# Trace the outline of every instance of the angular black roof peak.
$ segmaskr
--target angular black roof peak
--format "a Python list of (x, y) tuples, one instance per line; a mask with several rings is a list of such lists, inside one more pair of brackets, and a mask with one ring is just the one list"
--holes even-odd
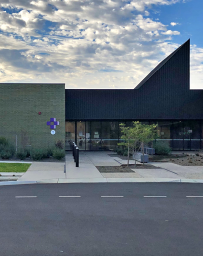
[(179, 47), (167, 57), (162, 61), (147, 75), (134, 89), (138, 89), (149, 79), (161, 68), (168, 62), (168, 60), (172, 58), (183, 46), (189, 42), (190, 45), (190, 39), (189, 39)]

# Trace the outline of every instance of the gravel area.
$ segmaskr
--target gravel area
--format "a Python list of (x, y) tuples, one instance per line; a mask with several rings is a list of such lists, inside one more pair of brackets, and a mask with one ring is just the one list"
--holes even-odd
[[(163, 155), (149, 155), (149, 161), (152, 162), (169, 162), (183, 166), (203, 166), (203, 153), (202, 151), (198, 152), (194, 152), (190, 151), (192, 152), (177, 153), (173, 153), (169, 155), (165, 156)], [(127, 158), (127, 156), (123, 156), (115, 154), (109, 154), (109, 156), (114, 157), (116, 156), (122, 159), (122, 160), (126, 160)], [(130, 160), (133, 160), (132, 156), (131, 158), (130, 156)]]
[(199, 153), (193, 154), (181, 153), (183, 154), (172, 154), (168, 156), (150, 156), (150, 161), (153, 162), (153, 161), (158, 162), (169, 162), (183, 166), (203, 166), (203, 153)]
[[(111, 154), (113, 153), (109, 154), (107, 154), (111, 157), (118, 157), (123, 160), (127, 160), (128, 158), (129, 157), (121, 155), (115, 154)], [(130, 160), (134, 160), (132, 157), (132, 155), (129, 159)]]

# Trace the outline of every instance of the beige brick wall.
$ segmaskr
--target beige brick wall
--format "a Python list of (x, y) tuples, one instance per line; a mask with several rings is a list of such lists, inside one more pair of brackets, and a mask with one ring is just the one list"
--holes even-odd
[[(56, 140), (60, 140), (65, 141), (65, 84), (0, 84), (0, 135), (8, 138), (11, 143), (15, 144), (17, 134), (18, 146), (19, 148), (26, 144), (30, 144), (32, 148), (45, 148), (54, 146)], [(56, 118), (60, 125), (55, 128), (56, 134), (51, 136), (51, 130), (49, 126), (47, 126), (47, 121), (50, 121), (50, 118)], [(41, 115), (37, 114), (41, 111)]]

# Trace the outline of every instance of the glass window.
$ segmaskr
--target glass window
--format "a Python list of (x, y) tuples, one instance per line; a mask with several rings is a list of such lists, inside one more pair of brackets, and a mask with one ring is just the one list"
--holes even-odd
[(183, 125), (182, 121), (174, 121), (173, 126), (172, 132), (173, 144), (173, 150), (183, 150), (183, 144), (184, 132)]
[(102, 148), (105, 150), (114, 150), (116, 148), (118, 141), (118, 122), (102, 122)]
[(94, 121), (96, 122), (91, 122), (90, 139), (91, 137), (91, 150), (102, 150), (102, 146), (101, 133), (101, 122), (99, 121)]
[(157, 141), (164, 141), (168, 143), (171, 148), (172, 146), (171, 130), (172, 128), (172, 122), (168, 121), (157, 121), (159, 122), (154, 122), (154, 124), (157, 124), (157, 137), (158, 135)]
[(70, 146), (70, 141), (75, 141), (75, 122), (70, 122), (66, 121), (65, 124), (65, 148), (66, 150), (70, 150), (71, 149)]
[(195, 120), (191, 120), (187, 121), (183, 121), (184, 129), (184, 150), (195, 150), (200, 149), (200, 122)]
[(90, 129), (90, 122), (86, 122), (86, 150), (91, 150), (91, 144)]

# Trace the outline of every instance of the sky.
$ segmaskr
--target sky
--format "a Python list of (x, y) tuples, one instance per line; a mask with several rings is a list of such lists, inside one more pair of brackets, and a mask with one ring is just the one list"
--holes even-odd
[(65, 83), (67, 88), (79, 89), (83, 88), (102, 89), (132, 89), (161, 61), (182, 44), (190, 38), (191, 48), (191, 74), (190, 89), (203, 89), (203, 17), (202, 12), (203, 0), (42, 0), (0, 0), (0, 83)]

